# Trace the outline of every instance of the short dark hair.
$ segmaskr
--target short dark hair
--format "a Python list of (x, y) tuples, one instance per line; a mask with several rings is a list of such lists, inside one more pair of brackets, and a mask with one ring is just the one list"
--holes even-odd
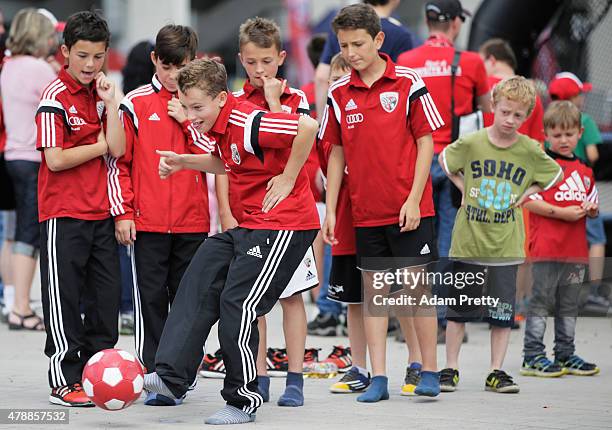
[(69, 49), (80, 40), (92, 42), (104, 42), (108, 49), (110, 41), (110, 32), (106, 20), (96, 13), (89, 11), (81, 11), (73, 14), (67, 19), (63, 35), (64, 43)]
[(279, 26), (272, 20), (260, 17), (250, 18), (240, 25), (239, 30), (239, 50), (246, 44), (250, 42), (261, 48), (269, 48), (273, 46), (280, 52), (282, 49), (282, 44), (280, 30)]
[(492, 38), (483, 43), (480, 48), (479, 51), (484, 57), (486, 59), (491, 56), (497, 60), (506, 63), (515, 71), (517, 67), (517, 60), (513, 50), (509, 43), (505, 40), (500, 38)]
[(192, 88), (197, 88), (201, 90), (207, 95), (213, 98), (223, 91), (227, 91), (227, 74), (224, 65), (217, 61), (207, 58), (197, 59), (192, 61), (180, 70), (178, 76), (178, 83), (180, 91), (183, 93)]
[(311, 62), (315, 68), (318, 66), (320, 59), (322, 53), (327, 39), (327, 33), (317, 33), (312, 36), (306, 47), (308, 56)]
[(179, 67), (185, 60), (190, 61), (195, 58), (198, 45), (198, 37), (194, 30), (187, 26), (169, 24), (163, 27), (157, 33), (154, 50), (156, 58), (160, 60), (165, 64), (171, 64)]
[(363, 29), (374, 38), (382, 30), (380, 19), (373, 7), (365, 4), (352, 4), (341, 9), (332, 22), (332, 27), (335, 33), (338, 34), (339, 30), (354, 30)]

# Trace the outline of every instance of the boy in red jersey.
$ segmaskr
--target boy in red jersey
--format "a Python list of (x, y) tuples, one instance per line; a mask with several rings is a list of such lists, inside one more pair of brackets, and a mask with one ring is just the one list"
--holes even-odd
[[(411, 69), (395, 65), (387, 55), (377, 53), (384, 39), (379, 18), (370, 5), (359, 4), (343, 7), (332, 23), (340, 44), (342, 54), (354, 70), (331, 86), (319, 136), (320, 140), (327, 141), (334, 145), (330, 154), (328, 169), (327, 214), (323, 229), (324, 239), (331, 244), (336, 244), (335, 232), (337, 199), (345, 166), (350, 173), (349, 191), (356, 234), (358, 263), (363, 275), (365, 295), (372, 291), (374, 278), (389, 270), (422, 271), (424, 266), (438, 258), (434, 244), (433, 205), (429, 172), (433, 155), (432, 131), (444, 124), (421, 78)], [(422, 359), (421, 380), (414, 393), (437, 397), (439, 390), (436, 357), (436, 341), (437, 325), (434, 310), (419, 309), (419, 317), (404, 316), (399, 318), (409, 339), (414, 322)], [(362, 402), (375, 402), (389, 398), (386, 375), (386, 337), (388, 317), (366, 315), (364, 323), (373, 376), (369, 389), (356, 399)]]
[[(119, 157), (125, 152), (125, 136), (119, 117), (114, 84), (101, 73), (107, 52), (110, 35), (106, 22), (93, 12), (77, 12), (67, 20), (61, 50), (68, 63), (43, 93), (36, 116), (37, 132), (37, 148), (43, 152), (39, 175), (39, 219), (41, 223), (41, 285), (46, 334), (45, 354), (50, 358), (49, 381), (52, 390), (49, 399), (51, 403), (66, 406), (94, 406), (81, 387), (81, 375), (86, 362), (96, 352), (114, 346), (118, 338), (118, 318), (120, 299), (120, 269), (110, 207), (117, 203), (116, 172), (112, 160), (106, 156)], [(81, 320), (81, 308), (86, 317)]]
[[(239, 28), (239, 58), (248, 76), (243, 89), (232, 93), (240, 101), (248, 101), (267, 111), (293, 113), (309, 115), (309, 106), (305, 94), (300, 90), (289, 87), (286, 80), (277, 79), (278, 68), (283, 64), (287, 54), (282, 48), (280, 30), (277, 24), (268, 19), (256, 17), (247, 20)], [(294, 279), (282, 295), (280, 301), (283, 311), (283, 327), (287, 351), (286, 360), (278, 360), (279, 355), (270, 350), (268, 355), (265, 316), (259, 319), (260, 343), (257, 366), (259, 390), (266, 403), (269, 399), (269, 382), (268, 369), (275, 374), (287, 375), (286, 381), (287, 387), (285, 392), (278, 400), (278, 406), (303, 406), (303, 366), (307, 324), (305, 307), (300, 293), (318, 285), (312, 250), (308, 251), (303, 264), (313, 265), (310, 269), (303, 270), (302, 279)], [(242, 203), (235, 187), (230, 188), (227, 175), (216, 176), (217, 193), (223, 230), (234, 228), (242, 222), (244, 218)]]
[(211, 237), (199, 248), (183, 278), (163, 331), (156, 357), (156, 372), (145, 376), (145, 389), (173, 398), (181, 398), (191, 385), (203, 356), (202, 348), (213, 325), (219, 320), (219, 336), (226, 372), (222, 394), (228, 405), (206, 420), (210, 424), (236, 424), (254, 421), (257, 408), (263, 404), (262, 396), (258, 393), (256, 363), (258, 347), (257, 317), (268, 313), (283, 292), (313, 241), (319, 229), (318, 215), (307, 177), (302, 167), (311, 149), (317, 128), (317, 122), (308, 116), (285, 113), (270, 113), (249, 102), (237, 100), (227, 89), (227, 75), (223, 66), (210, 59), (192, 61), (179, 74), (179, 97), (193, 126), (216, 141), (217, 152), (205, 155), (179, 154), (169, 151), (160, 151), (160, 176), (166, 177), (185, 167), (220, 174), (226, 172), (241, 201), (244, 217), (239, 226)]
[[(151, 84), (143, 86), (127, 94), (120, 105), (126, 137), (126, 154), (118, 160), (121, 202), (111, 209), (115, 220), (117, 238), (122, 244), (133, 247), (132, 257), (135, 328), (135, 348), (138, 358), (147, 370), (155, 368), (155, 355), (166, 318), (181, 279), (191, 259), (206, 236), (210, 226), (207, 189), (205, 178), (199, 171), (185, 170), (173, 176), (172, 181), (162, 181), (157, 173), (159, 158), (155, 153), (156, 149), (190, 153), (192, 147), (199, 152), (210, 152), (212, 145), (192, 127), (186, 117), (177, 97), (177, 77), (179, 69), (195, 58), (198, 41), (196, 33), (190, 28), (178, 25), (167, 25), (158, 32), (151, 56), (155, 71)], [(176, 405), (175, 401), (150, 393), (145, 400), (145, 405)]]
[[(550, 147), (546, 153), (564, 169), (565, 180), (547, 191), (531, 195), (525, 207), (531, 211), (530, 238), (530, 248), (533, 265), (533, 292), (529, 302), (524, 341), (524, 360), (520, 374), (528, 376), (557, 377), (567, 373), (578, 375), (594, 375), (600, 371), (595, 364), (587, 362), (575, 354), (575, 329), (578, 310), (578, 299), (581, 285), (585, 277), (588, 250), (586, 238), (586, 217), (595, 217), (598, 213), (598, 194), (591, 168), (573, 152), (582, 134), (581, 115), (577, 107), (569, 101), (556, 101), (549, 106), (544, 116), (545, 135)], [(550, 313), (554, 313), (555, 344), (554, 348), (555, 362), (547, 358), (543, 339), (546, 328), (546, 320)]]

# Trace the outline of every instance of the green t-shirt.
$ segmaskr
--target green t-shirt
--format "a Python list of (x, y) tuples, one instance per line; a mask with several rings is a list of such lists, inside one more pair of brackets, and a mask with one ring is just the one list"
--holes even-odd
[[(520, 262), (524, 259), (524, 227), (521, 209), (517, 209), (514, 205), (529, 187), (535, 184), (545, 189), (551, 187), (563, 174), (560, 166), (541, 149), (538, 142), (520, 134), (517, 141), (509, 148), (501, 148), (494, 145), (489, 140), (486, 129), (462, 137), (444, 149), (444, 158), (447, 170), (452, 173), (464, 172), (464, 203), (458, 211), (453, 229), (450, 256), (454, 258), (462, 258), (494, 264), (512, 264)], [(502, 258), (504, 261), (494, 262), (488, 259)]]
[[(588, 163), (588, 159), (586, 153), (586, 147), (595, 144), (601, 144), (603, 140), (597, 125), (591, 116), (585, 113), (581, 113), (581, 124), (584, 130), (582, 136), (578, 142), (574, 150), (574, 154), (582, 160)], [(549, 148), (549, 143), (545, 141), (545, 147)]]

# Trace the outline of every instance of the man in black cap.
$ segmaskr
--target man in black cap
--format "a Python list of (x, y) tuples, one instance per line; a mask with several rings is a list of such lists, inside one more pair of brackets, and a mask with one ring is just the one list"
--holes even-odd
[[(457, 138), (459, 133), (457, 125), (453, 126), (453, 116), (458, 117), (472, 113), (477, 105), (484, 113), (491, 110), (489, 90), (485, 65), (477, 52), (459, 52), (454, 45), (466, 18), (472, 15), (465, 10), (459, 0), (433, 0), (426, 3), (425, 12), (429, 36), (423, 45), (400, 55), (397, 61), (399, 65), (409, 67), (417, 71), (424, 81), (445, 124), (433, 132), (434, 148), (434, 156), (431, 169), (434, 202), (436, 214), (436, 228), (439, 257), (448, 257), (452, 231), (457, 211), (452, 198), (452, 185), (438, 164), (438, 156), (444, 148)], [(442, 391), (452, 391), (458, 380), (458, 371), (449, 368), (441, 371), (440, 383)], [(447, 349), (458, 348), (463, 339), (463, 332), (454, 334), (452, 324), (446, 331), (446, 341)], [(455, 69), (455, 78), (452, 77), (452, 69)]]

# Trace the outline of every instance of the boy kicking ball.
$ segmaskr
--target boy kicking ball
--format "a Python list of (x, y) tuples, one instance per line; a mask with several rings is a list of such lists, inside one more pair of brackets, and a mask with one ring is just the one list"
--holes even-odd
[(257, 318), (269, 312), (278, 300), (314, 239), (319, 229), (319, 219), (307, 176), (302, 167), (312, 147), (318, 126), (312, 118), (295, 114), (267, 112), (248, 102), (239, 102), (227, 89), (227, 77), (224, 65), (209, 59), (191, 61), (179, 74), (179, 98), (189, 119), (199, 132), (206, 133), (215, 140), (216, 150), (213, 154), (178, 154), (168, 151), (160, 151), (160, 177), (165, 178), (185, 167), (217, 174), (227, 172), (230, 182), (240, 194), (245, 217), (239, 226), (209, 238), (197, 251), (182, 280), (162, 334), (156, 356), (156, 371), (145, 377), (145, 389), (176, 399), (184, 396), (195, 377), (203, 356), (203, 346), (213, 325), (219, 320), (219, 342), (224, 355), (226, 375), (221, 393), (228, 405), (204, 421), (209, 424), (236, 424), (254, 421), (256, 411), (264, 401), (258, 390), (256, 364), (258, 345)]

